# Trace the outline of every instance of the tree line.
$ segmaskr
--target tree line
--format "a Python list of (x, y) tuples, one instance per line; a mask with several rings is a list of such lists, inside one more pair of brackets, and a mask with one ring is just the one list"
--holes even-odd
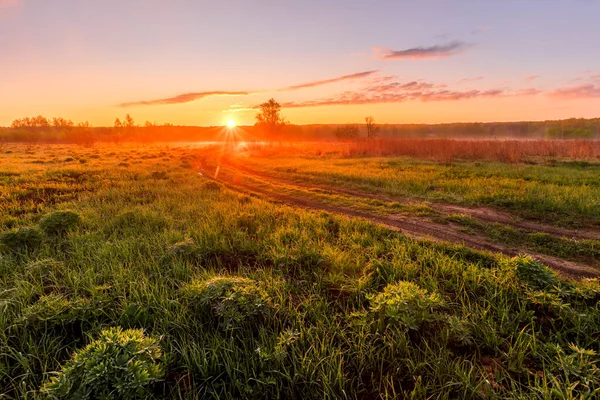
[[(442, 137), (465, 138), (481, 138), (562, 139), (600, 139), (600, 118), (588, 119), (570, 119), (554, 121), (531, 121), (496, 123), (401, 124), (377, 124), (373, 116), (366, 117), (363, 124), (329, 124), (293, 125), (281, 115), (282, 106), (273, 98), (260, 105), (253, 126), (238, 127), (241, 137), (247, 140), (276, 140), (280, 141), (325, 140), (338, 140), (345, 141), (363, 138), (438, 138)], [(77, 123), (61, 117), (49, 118), (40, 115), (13, 120), (10, 127), (0, 128), (0, 141), (10, 142), (75, 143), (87, 145), (97, 142), (120, 142), (125, 141), (140, 142), (217, 141), (222, 139), (223, 127), (178, 126), (169, 123), (157, 124), (147, 121), (142, 125), (137, 124), (132, 116), (128, 114), (123, 118), (116, 118), (112, 127), (92, 127), (87, 121)]]

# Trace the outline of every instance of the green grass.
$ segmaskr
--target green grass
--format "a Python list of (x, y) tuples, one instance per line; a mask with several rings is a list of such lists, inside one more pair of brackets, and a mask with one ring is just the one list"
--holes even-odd
[(550, 162), (531, 165), (490, 162), (456, 162), (448, 166), (430, 161), (401, 158), (336, 158), (297, 156), (290, 154), (285, 157), (261, 157), (254, 154), (243, 162), (250, 167), (278, 174), (287, 178), (345, 188), (349, 187), (369, 192), (436, 202), (443, 202), (473, 206), (482, 205), (502, 208), (522, 216), (557, 224), (575, 226), (582, 224), (600, 226), (600, 163)]
[(554, 236), (547, 233), (535, 232), (534, 233), (521, 230), (499, 223), (490, 223), (478, 220), (463, 214), (454, 214), (444, 217), (445, 221), (456, 223), (466, 228), (465, 232), (475, 235), (481, 235), (499, 243), (518, 248), (523, 248), (537, 252), (565, 259), (578, 260), (588, 264), (597, 265), (600, 258), (600, 241), (589, 239), (575, 239)]
[[(554, 278), (545, 268), (521, 258), (512, 260), (458, 246), (417, 241), (367, 222), (286, 207), (235, 192), (205, 179), (190, 168), (195, 152), (185, 149), (109, 147), (94, 149), (53, 146), (30, 149), (8, 145), (11, 152), (0, 160), (0, 217), (4, 233), (25, 227), (40, 230), (41, 242), (35, 247), (0, 253), (0, 395), (9, 398), (41, 398), (40, 388), (58, 370), (71, 377), (91, 375), (71, 372), (84, 348), (95, 349), (107, 328), (142, 329), (149, 342), (159, 346), (161, 373), (135, 382), (152, 382), (143, 387), (157, 398), (216, 399), (295, 398), (299, 399), (378, 398), (452, 398), (591, 399), (599, 397), (600, 284), (594, 280), (575, 282)], [(58, 210), (77, 213), (79, 222), (51, 236), (39, 226)], [(553, 285), (540, 286), (530, 274), (543, 273)], [(89, 160), (86, 164), (61, 161), (68, 157)], [(44, 164), (27, 163), (33, 159), (50, 160)], [(89, 367), (99, 362), (95, 352)], [(112, 364), (122, 362), (111, 353)], [(136, 332), (127, 334), (145, 341)]]

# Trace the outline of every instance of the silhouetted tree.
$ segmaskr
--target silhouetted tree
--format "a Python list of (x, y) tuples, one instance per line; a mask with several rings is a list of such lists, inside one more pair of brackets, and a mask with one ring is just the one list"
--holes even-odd
[(370, 116), (369, 116), (365, 118), (365, 120), (367, 133), (367, 137), (370, 139), (377, 137), (380, 127), (376, 125), (374, 117)]
[(127, 114), (123, 122), (123, 127), (126, 128), (131, 128), (135, 127), (135, 123), (133, 119), (130, 115), (131, 114)]
[(256, 116), (256, 126), (260, 127), (269, 137), (273, 137), (279, 134), (281, 129), (286, 123), (285, 119), (280, 115), (281, 109), (281, 105), (272, 98), (269, 100), (261, 104), (260, 109)]

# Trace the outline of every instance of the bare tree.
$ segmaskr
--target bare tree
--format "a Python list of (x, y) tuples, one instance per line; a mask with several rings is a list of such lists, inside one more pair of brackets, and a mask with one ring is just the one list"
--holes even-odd
[(367, 137), (370, 139), (376, 138), (379, 132), (380, 128), (380, 127), (376, 125), (374, 117), (370, 116), (369, 116), (365, 118), (365, 120), (367, 133)]
[(260, 127), (270, 138), (277, 136), (280, 132), (281, 129), (286, 123), (285, 119), (281, 116), (281, 105), (272, 98), (269, 100), (261, 104), (260, 109), (256, 116), (256, 126)]

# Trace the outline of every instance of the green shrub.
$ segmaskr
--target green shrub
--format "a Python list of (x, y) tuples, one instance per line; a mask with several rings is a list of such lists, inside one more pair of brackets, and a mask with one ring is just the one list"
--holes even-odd
[(105, 321), (110, 318), (106, 315), (111, 312), (115, 305), (115, 300), (111, 293), (107, 293), (97, 287), (93, 289), (96, 292), (90, 297), (69, 297), (66, 295), (70, 292), (67, 287), (55, 286), (45, 288), (53, 291), (42, 296), (34, 303), (23, 309), (18, 319), (19, 323), (35, 329), (46, 329), (52, 327), (66, 326), (73, 323), (88, 325), (101, 321)]
[(151, 396), (149, 385), (162, 379), (164, 375), (164, 367), (160, 360), (162, 353), (157, 340), (145, 336), (142, 330), (123, 330), (119, 327), (107, 329), (102, 331), (99, 338), (91, 343), (82, 350), (75, 353), (71, 359), (65, 364), (60, 372), (42, 387), (41, 392), (54, 399), (144, 399)]
[(42, 244), (42, 234), (35, 228), (24, 227), (17, 230), (3, 233), (0, 237), (0, 247), (6, 251), (17, 253), (25, 251), (29, 251), (37, 249)]
[(367, 295), (370, 305), (369, 314), (378, 318), (381, 330), (386, 325), (396, 325), (410, 329), (417, 330), (423, 323), (435, 320), (436, 316), (433, 312), (443, 304), (443, 298), (437, 293), (430, 293), (426, 290), (411, 282), (404, 281), (400, 281), (396, 283), (387, 285), (382, 292), (375, 294)]
[(19, 319), (19, 322), (24, 323), (30, 326), (40, 323), (44, 324), (48, 323), (51, 325), (66, 323), (72, 321), (74, 314), (71, 301), (63, 295), (51, 293), (40, 297), (36, 302), (23, 310)]
[(59, 211), (51, 214), (42, 219), (39, 224), (40, 228), (49, 236), (54, 236), (63, 235), (71, 229), (78, 225), (81, 219), (78, 213), (70, 211)]
[(222, 326), (226, 329), (236, 329), (240, 327), (246, 322), (260, 322), (268, 315), (274, 312), (275, 308), (267, 292), (255, 281), (247, 278), (218, 276), (188, 285), (184, 289), (185, 296), (198, 303), (201, 308), (210, 309), (220, 320)]
[(516, 267), (516, 274), (519, 280), (524, 284), (531, 287), (542, 290), (543, 289), (549, 289), (558, 285), (559, 281), (557, 275), (550, 269), (540, 262), (529, 256), (519, 256), (512, 259), (511, 261)]

